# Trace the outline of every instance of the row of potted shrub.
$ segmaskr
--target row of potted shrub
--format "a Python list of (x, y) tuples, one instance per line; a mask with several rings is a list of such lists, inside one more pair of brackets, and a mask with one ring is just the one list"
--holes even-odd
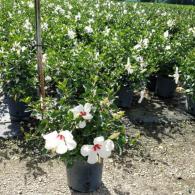
[[(179, 7), (156, 5), (117, 3), (108, 1), (95, 4), (90, 2), (83, 3), (83, 1), (78, 2), (64, 3), (60, 1), (53, 3), (43, 1), (42, 10), (43, 17), (42, 22), (44, 49), (44, 55), (46, 58), (46, 80), (49, 93), (56, 93), (56, 83), (63, 80), (64, 76), (73, 76), (72, 72), (74, 72), (74, 80), (80, 80), (80, 87), (76, 83), (75, 93), (80, 89), (83, 84), (80, 78), (80, 69), (87, 66), (82, 64), (86, 61), (75, 55), (83, 50), (88, 50), (92, 56), (89, 63), (97, 64), (102, 78), (107, 76), (104, 84), (111, 83), (121, 83), (125, 86), (131, 85), (132, 90), (142, 91), (146, 86), (150, 75), (158, 75), (167, 77), (174, 74), (176, 67), (182, 70), (181, 75), (184, 73), (185, 59), (181, 59), (193, 48), (194, 33), (193, 18), (193, 8), (189, 7)], [(33, 4), (29, 1), (15, 2), (13, 7), (9, 2), (4, 1), (5, 6), (2, 9), (2, 23), (1, 27), (3, 33), (1, 37), (2, 57), (2, 73), (3, 85), (7, 93), (16, 98), (20, 99), (27, 96), (32, 96), (33, 89), (37, 86), (37, 82), (34, 39), (34, 31)], [(83, 77), (83, 81), (89, 80), (87, 77)], [(20, 75), (28, 76), (28, 80)], [(71, 86), (75, 87), (72, 81)], [(30, 86), (32, 90), (28, 90)]]
[[(45, 109), (44, 114), (40, 108), (37, 90), (38, 86), (34, 32), (35, 27), (33, 15), (34, 11), (34, 6), (30, 0), (23, 0), (15, 2), (3, 0), (0, 8), (0, 57), (1, 65), (0, 70), (2, 87), (9, 103), (14, 120), (19, 113), (19, 120), (31, 114), (40, 119), (39, 125), (30, 136), (37, 141), (45, 139), (45, 148), (58, 154), (62, 160), (66, 160), (67, 166), (76, 161), (75, 166), (68, 168), (69, 185), (79, 191), (92, 191), (100, 185), (101, 174), (96, 175), (97, 171), (102, 171), (102, 164), (96, 162), (111, 155), (111, 151), (115, 148), (120, 154), (123, 147), (128, 141), (121, 119), (124, 113), (117, 107), (116, 103), (123, 107), (129, 107), (134, 90), (140, 93), (140, 104), (143, 99), (147, 85), (160, 96), (165, 98), (173, 96), (178, 80), (189, 95), (188, 102), (193, 104), (188, 105), (190, 112), (194, 114), (194, 100), (195, 94), (194, 75), (194, 43), (195, 37), (194, 14), (194, 8), (162, 5), (121, 3), (101, 0), (96, 2), (80, 0), (72, 0), (67, 2), (59, 0), (53, 2), (52, 0), (42, 1), (42, 21), (45, 74), (47, 98), (45, 100)], [(17, 112), (11, 109), (16, 102), (19, 109)], [(87, 172), (94, 173), (95, 177), (90, 180)], [(28, 104), (32, 108), (30, 112), (24, 113)], [(81, 173), (81, 177), (76, 179), (75, 172)], [(155, 88), (151, 82), (156, 80)], [(88, 164), (84, 164), (82, 160), (87, 160)], [(89, 163), (95, 163), (90, 167)], [(44, 115), (43, 120), (39, 117)]]

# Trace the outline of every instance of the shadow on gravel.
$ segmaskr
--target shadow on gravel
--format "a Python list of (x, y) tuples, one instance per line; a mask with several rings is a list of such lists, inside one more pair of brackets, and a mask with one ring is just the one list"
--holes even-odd
[[(35, 179), (40, 176), (47, 174), (40, 166), (41, 163), (50, 162), (51, 158), (46, 154), (45, 154), (38, 149), (40, 147), (39, 144), (32, 143), (28, 142), (28, 143), (21, 139), (9, 139), (11, 140), (5, 139), (0, 139), (0, 163), (2, 163), (6, 164), (6, 161), (9, 160), (14, 160), (16, 159), (20, 161), (25, 160), (26, 162), (26, 169), (27, 171), (25, 175), (25, 181), (27, 180), (27, 176), (33, 176), (34, 178)], [(50, 164), (52, 167), (51, 163)]]
[(100, 187), (96, 192), (90, 193), (82, 193), (74, 191), (71, 189), (70, 190), (71, 195), (90, 195), (88, 194), (93, 195), (105, 195), (103, 194), (108, 195), (112, 195), (108, 189), (103, 182)]
[[(117, 195), (131, 195), (130, 192), (126, 192), (121, 190), (115, 189), (114, 190)], [(122, 186), (121, 187), (122, 189)]]
[(22, 135), (20, 131), (20, 129), (21, 125), (17, 122), (10, 122), (8, 123), (1, 123), (0, 126), (0, 137), (7, 138), (11, 138), (13, 137), (20, 138)]
[[(6, 103), (5, 99), (3, 98), (4, 99), (0, 99), (0, 119), (1, 119), (6, 115), (9, 113), (7, 107), (5, 103)], [(1, 93), (0, 95), (1, 97)]]
[(37, 161), (37, 159), (33, 159), (29, 161), (26, 163), (27, 172), (26, 175), (33, 175), (34, 179), (36, 179), (40, 176), (46, 175), (48, 174), (44, 171), (43, 170), (39, 165), (39, 163), (41, 162)]
[(3, 140), (4, 139), (0, 139), (0, 163), (2, 163), (4, 159), (9, 160), (10, 160), (9, 154), (8, 153), (6, 149), (6, 145)]
[[(173, 134), (177, 133), (182, 134), (181, 128), (179, 128), (179, 124), (183, 123), (187, 121), (193, 120), (193, 117), (187, 113), (186, 114), (185, 107), (185, 97), (181, 94), (177, 93), (174, 98), (170, 99), (160, 99), (154, 96), (150, 99), (152, 100), (145, 99), (141, 104), (137, 104), (137, 102), (133, 104), (131, 109), (125, 110), (126, 116), (127, 118), (126, 125), (130, 127), (126, 129), (130, 129), (132, 124), (139, 128), (141, 133), (146, 136), (151, 137), (158, 141), (160, 144), (162, 141), (163, 136), (167, 136), (173, 139), (174, 139)], [(127, 133), (129, 133), (128, 130)], [(129, 125), (127, 124), (130, 123)]]
[(43, 143), (38, 143), (21, 141), (18, 144), (18, 148), (20, 148), (20, 152), (19, 159), (20, 161), (25, 160), (26, 162), (27, 173), (25, 175), (25, 179), (26, 179), (28, 175), (32, 175), (36, 180), (39, 176), (47, 175), (47, 174), (40, 166), (41, 163), (44, 163), (49, 162), (50, 164), (48, 165), (52, 166), (52, 163), (50, 163), (50, 161), (52, 158), (48, 155), (43, 152), (45, 151), (40, 151), (39, 148), (43, 148), (45, 147), (41, 144)]

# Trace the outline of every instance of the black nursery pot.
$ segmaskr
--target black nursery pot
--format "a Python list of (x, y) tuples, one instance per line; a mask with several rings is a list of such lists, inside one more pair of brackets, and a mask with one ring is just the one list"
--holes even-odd
[(96, 191), (100, 186), (102, 182), (102, 177), (103, 163), (89, 164), (87, 162), (83, 161), (75, 161), (72, 167), (67, 167), (67, 175), (68, 183), (69, 187), (75, 191), (86, 193)]
[(117, 94), (118, 98), (117, 102), (116, 102), (119, 107), (126, 108), (130, 108), (133, 100), (133, 92), (130, 86), (122, 86)]
[(194, 117), (195, 115), (195, 101), (191, 96), (187, 96), (186, 101), (186, 108), (187, 112), (193, 115)]
[(156, 75), (153, 75), (148, 78), (147, 87), (149, 91), (154, 92), (155, 92), (156, 87), (157, 77)]
[(30, 117), (31, 113), (31, 111), (27, 110), (28, 108), (27, 104), (24, 103), (19, 101), (16, 101), (12, 98), (8, 96), (6, 96), (6, 98), (7, 102), (10, 115), (11, 119), (11, 120), (15, 121), (19, 121), (26, 120)]
[(156, 94), (157, 95), (162, 98), (172, 98), (174, 95), (176, 90), (176, 86), (174, 78), (162, 76), (158, 76), (157, 79), (155, 92)]

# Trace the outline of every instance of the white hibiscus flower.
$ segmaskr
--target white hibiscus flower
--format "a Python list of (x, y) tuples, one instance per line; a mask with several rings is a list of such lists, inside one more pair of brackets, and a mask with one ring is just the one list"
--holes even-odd
[(75, 17), (76, 22), (77, 21), (81, 19), (81, 15), (79, 11), (78, 13)]
[(90, 164), (95, 164), (98, 160), (98, 156), (102, 158), (107, 158), (111, 155), (111, 151), (114, 150), (114, 145), (113, 141), (109, 139), (106, 140), (105, 141), (103, 136), (102, 136), (95, 138), (93, 143), (95, 144), (93, 145), (83, 145), (81, 148), (81, 155), (85, 157), (88, 156), (88, 158), (87, 162)]
[(166, 40), (169, 36), (169, 31), (168, 30), (164, 32), (164, 37)]
[(145, 96), (146, 91), (145, 90), (145, 89), (140, 92), (140, 97), (138, 101), (139, 104), (142, 103), (143, 100)]
[(29, 20), (30, 19), (26, 19), (23, 26), (24, 26), (25, 29), (31, 31), (32, 29), (32, 25)]
[(77, 106), (72, 109), (69, 110), (73, 113), (74, 117), (74, 119), (76, 119), (80, 117), (84, 120), (80, 121), (77, 127), (78, 128), (85, 128), (86, 124), (86, 120), (90, 121), (93, 117), (91, 113), (90, 113), (92, 108), (92, 104), (88, 103), (87, 102), (84, 106), (80, 104), (80, 105)]
[(86, 121), (84, 120), (85, 121), (80, 121), (78, 124), (77, 128), (78, 128), (82, 129), (86, 127)]
[(173, 27), (175, 24), (175, 20), (169, 19), (167, 22), (168, 27)]
[(126, 71), (127, 69), (128, 74), (132, 74), (134, 71), (132, 67), (130, 62), (130, 58), (128, 56), (127, 63), (125, 66)]
[(48, 150), (53, 150), (58, 154), (63, 154), (67, 152), (68, 151), (75, 149), (77, 145), (78, 144), (74, 141), (72, 133), (70, 131), (66, 130), (67, 131), (62, 131), (59, 133), (56, 132), (58, 131), (55, 131), (51, 133), (44, 135), (43, 136), (44, 140), (45, 138), (45, 148)]
[(68, 32), (68, 36), (70, 39), (74, 39), (76, 36), (76, 34), (73, 30), (69, 29)]
[(170, 44), (169, 46), (168, 44), (165, 48), (165, 50), (170, 50), (171, 48)]
[(173, 76), (176, 84), (178, 84), (180, 75), (179, 74), (179, 70), (177, 66), (175, 72)]
[(88, 103), (87, 102), (84, 106), (80, 104), (80, 105), (77, 106), (72, 109), (69, 110), (73, 113), (74, 117), (74, 119), (81, 117), (85, 120), (91, 120), (93, 117), (90, 112), (91, 112), (92, 106), (92, 104)]
[(193, 34), (194, 37), (195, 35), (195, 27), (191, 27), (193, 28), (189, 28), (189, 32)]
[(176, 67), (175, 72), (173, 75), (169, 75), (169, 77), (173, 77), (175, 81), (175, 84), (178, 84), (180, 76), (179, 74), (179, 70), (178, 67)]
[(91, 34), (93, 33), (93, 30), (91, 26), (86, 26), (84, 29), (86, 33)]

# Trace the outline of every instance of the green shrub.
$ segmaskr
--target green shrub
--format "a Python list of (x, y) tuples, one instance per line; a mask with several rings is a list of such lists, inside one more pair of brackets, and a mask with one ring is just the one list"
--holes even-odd
[(0, 10), (1, 14), (0, 19), (1, 23), (0, 27), (1, 31), (0, 38), (1, 53), (0, 57), (1, 63), (1, 85), (2, 83), (4, 93), (18, 100), (24, 98), (28, 96), (32, 96), (36, 94), (37, 76), (36, 69), (35, 40), (34, 42), (35, 26), (33, 25), (34, 19), (34, 11), (33, 7), (29, 7), (29, 1), (11, 2), (13, 1), (1, 1), (1, 5)]
[[(175, 67), (179, 67), (180, 73), (185, 75), (185, 85), (189, 91), (194, 91), (192, 67), (194, 62), (191, 52), (194, 51), (194, 24), (195, 18), (194, 7), (175, 6), (171, 5), (117, 2), (101, 0), (96, 2), (80, 0), (62, 1), (63, 0), (47, 0), (41, 1), (42, 7), (42, 30), (46, 85), (47, 92), (45, 117), (37, 130), (36, 135), (45, 134), (55, 130), (70, 130), (80, 144), (91, 143), (96, 136), (103, 135), (106, 139), (115, 132), (120, 134), (115, 143), (121, 145), (126, 139), (123, 125), (117, 115), (119, 111), (114, 104), (118, 90), (124, 85), (130, 85), (134, 91), (140, 91), (145, 89), (148, 77), (152, 74), (174, 75)], [(15, 1), (12, 5), (10, 1), (3, 0), (0, 9), (0, 39), (1, 81), (5, 92), (16, 98), (25, 98), (32, 95), (33, 89), (37, 87), (36, 57), (34, 36), (35, 36), (34, 14), (33, 3), (29, 0)], [(83, 131), (76, 129), (77, 122), (69, 112), (72, 107), (87, 102), (94, 106), (94, 119)], [(34, 106), (34, 113), (42, 114), (37, 102), (32, 102)], [(103, 108), (101, 103), (105, 101), (109, 102), (109, 106)], [(73, 157), (78, 156), (79, 150), (69, 154)]]

